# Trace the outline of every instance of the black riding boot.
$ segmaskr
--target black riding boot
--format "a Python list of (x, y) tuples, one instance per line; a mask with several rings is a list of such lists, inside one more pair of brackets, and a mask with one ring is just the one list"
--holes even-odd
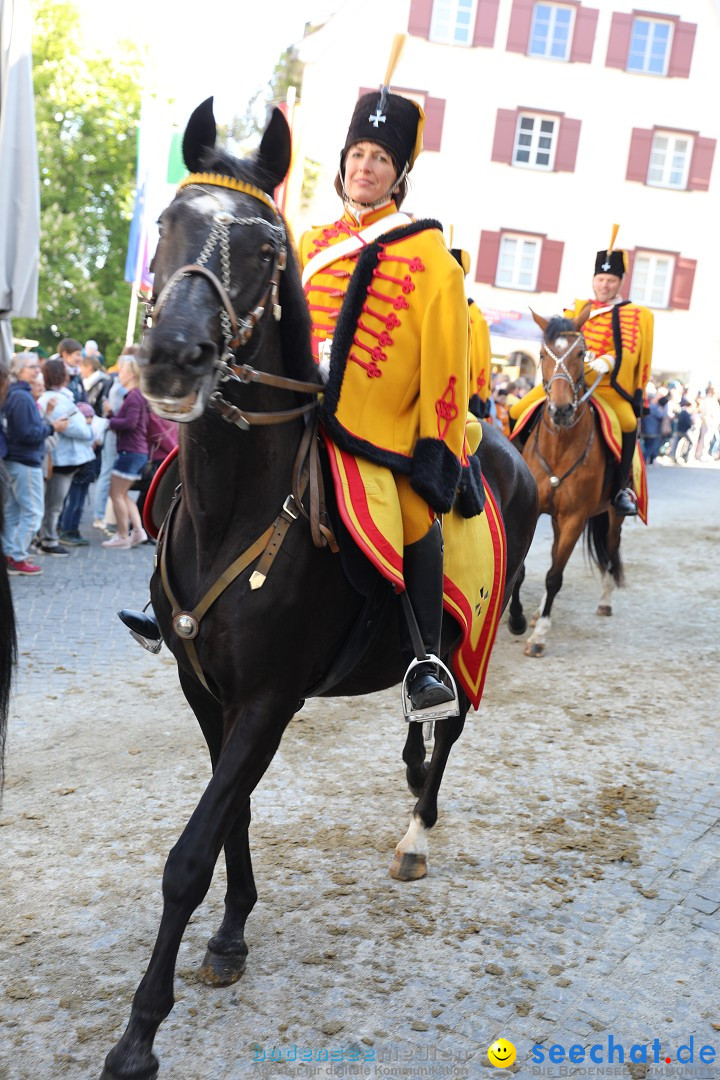
[(152, 608), (141, 612), (128, 609), (123, 609), (117, 612), (118, 616), (123, 624), (128, 627), (133, 637), (147, 650), (155, 653), (159, 652), (162, 642), (162, 636)]
[(638, 512), (636, 496), (632, 489), (628, 486), (631, 472), (633, 457), (637, 440), (637, 431), (627, 433), (623, 432), (622, 437), (621, 459), (616, 472), (616, 484), (618, 488), (613, 500), (613, 506), (616, 512), (623, 516), (636, 516)]
[[(443, 570), (443, 537), (439, 522), (435, 522), (426, 536), (421, 540), (404, 548), (403, 557), (404, 577), (408, 595), (420, 632), (425, 652), (439, 656), (442, 626)], [(408, 690), (413, 711), (428, 709), (453, 700), (453, 691), (438, 678), (437, 664), (430, 662), (420, 664), (413, 670), (408, 683)], [(405, 618), (401, 617), (401, 640), (403, 660), (409, 665), (416, 657), (408, 625)]]

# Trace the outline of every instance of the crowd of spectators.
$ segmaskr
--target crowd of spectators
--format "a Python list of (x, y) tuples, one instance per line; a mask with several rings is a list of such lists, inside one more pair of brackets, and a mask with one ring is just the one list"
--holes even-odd
[(92, 525), (107, 534), (103, 547), (127, 550), (149, 541), (142, 525), (137, 502), (144, 497), (151, 476), (177, 442), (177, 425), (152, 415), (139, 387), (138, 346), (128, 346), (109, 370), (96, 342), (65, 338), (59, 342), (57, 353), (43, 361), (37, 352), (22, 352), (13, 356), (8, 370), (0, 370), (0, 490), (4, 503), (3, 553), (9, 575), (33, 577), (42, 573), (42, 557), (68, 558), (70, 548), (89, 545), (80, 528), (86, 507), (92, 507)]
[(711, 382), (702, 390), (691, 390), (689, 385), (672, 380), (665, 385), (648, 384), (647, 397), (649, 412), (641, 419), (641, 438), (646, 462), (649, 466), (659, 459), (667, 463), (687, 464), (691, 461), (705, 462), (720, 461), (720, 403), (714, 386)]

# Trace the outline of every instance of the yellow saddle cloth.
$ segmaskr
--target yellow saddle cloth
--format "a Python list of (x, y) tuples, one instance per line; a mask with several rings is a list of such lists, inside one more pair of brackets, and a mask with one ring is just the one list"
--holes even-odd
[[(443, 517), (444, 551), (444, 608), (457, 621), (462, 638), (451, 656), (454, 674), (475, 708), (479, 706), (484, 687), (488, 663), (501, 615), (506, 576), (506, 539), (502, 518), (491, 491), (483, 478), (486, 495), (485, 511), (472, 518), (465, 518), (455, 510)], [(405, 588), (403, 573), (403, 530), (395, 480), (387, 468), (343, 452), (323, 433), (329, 456), (339, 511), (345, 524), (359, 548), (398, 592)], [(481, 427), (477, 423), (476, 448)]]
[[(622, 431), (615, 410), (605, 401), (593, 395), (590, 403), (598, 418), (601, 433), (609, 453), (616, 462), (621, 461)], [(648, 504), (647, 477), (645, 463), (639, 441), (635, 449), (632, 468), (633, 486), (638, 502), (638, 514), (643, 523), (647, 524)], [(512, 441), (527, 427), (539, 408), (546, 402), (542, 398), (530, 404), (519, 418), (510, 436)]]

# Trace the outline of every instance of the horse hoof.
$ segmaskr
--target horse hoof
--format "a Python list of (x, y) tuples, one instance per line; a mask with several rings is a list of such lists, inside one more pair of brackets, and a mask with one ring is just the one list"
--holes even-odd
[(522, 636), (526, 631), (528, 627), (527, 619), (523, 616), (518, 622), (515, 622), (511, 619), (508, 620), (508, 626), (511, 633), (517, 636)]
[(612, 616), (612, 609), (611, 605), (607, 604), (602, 604), (598, 606), (596, 614), (599, 616)]
[(240, 979), (246, 967), (247, 954), (232, 953), (224, 954), (215, 953), (208, 948), (202, 963), (198, 971), (198, 979), (205, 984), (211, 986), (219, 987), (231, 985)]
[(107, 1056), (100, 1080), (155, 1080), (158, 1074), (159, 1068), (159, 1062), (153, 1053), (149, 1055), (147, 1063), (129, 1071), (121, 1067), (121, 1071), (117, 1071), (108, 1063), (113, 1054), (113, 1050)]
[(523, 653), (527, 656), (536, 658), (543, 656), (545, 652), (545, 646), (543, 643), (531, 642), (529, 641), (526, 645)]
[(389, 870), (390, 876), (396, 880), (405, 881), (418, 880), (424, 878), (427, 873), (427, 860), (425, 855), (412, 853), (402, 853), (397, 850)]

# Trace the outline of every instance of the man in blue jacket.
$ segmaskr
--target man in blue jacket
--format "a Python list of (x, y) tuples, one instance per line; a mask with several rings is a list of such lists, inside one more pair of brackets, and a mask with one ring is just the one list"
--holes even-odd
[(30, 543), (42, 521), (44, 509), (44, 487), (42, 464), (45, 451), (45, 439), (52, 434), (66, 430), (69, 421), (67, 417), (53, 421), (41, 417), (31, 391), (30, 383), (36, 376), (41, 363), (35, 353), (15, 354), (11, 362), (11, 374), (14, 378), (7, 395), (3, 409), (3, 423), (7, 449), (5, 465), (9, 480), (9, 489), (5, 510), (5, 520), (2, 535), (2, 547), (9, 575), (33, 576), (42, 573), (42, 569), (29, 560)]

